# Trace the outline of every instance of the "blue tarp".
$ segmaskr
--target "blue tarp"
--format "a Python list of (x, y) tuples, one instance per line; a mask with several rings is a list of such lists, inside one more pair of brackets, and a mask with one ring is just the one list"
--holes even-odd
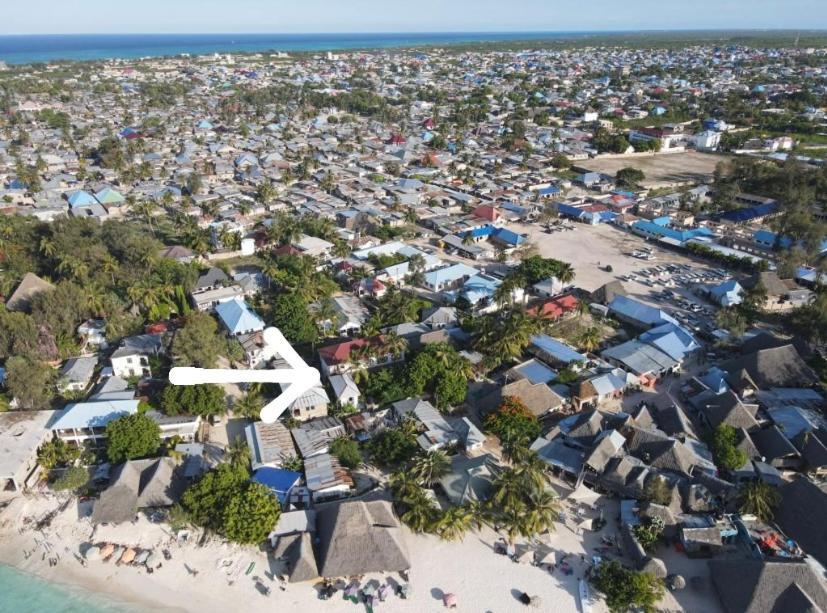
[(252, 477), (252, 481), (263, 485), (269, 488), (277, 497), (281, 505), (285, 505), (284, 504), (291, 488), (295, 486), (303, 476), (299, 473), (282, 469), (267, 467), (262, 467), (255, 471)]

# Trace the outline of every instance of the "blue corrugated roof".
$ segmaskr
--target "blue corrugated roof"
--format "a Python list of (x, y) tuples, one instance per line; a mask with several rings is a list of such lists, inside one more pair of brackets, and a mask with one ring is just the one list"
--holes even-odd
[(636, 322), (650, 326), (659, 325), (665, 323), (670, 323), (677, 324), (676, 320), (660, 309), (651, 306), (626, 296), (616, 296), (608, 305), (610, 311)]
[(215, 309), (217, 314), (227, 329), (233, 334), (239, 334), (251, 331), (256, 331), (263, 330), (265, 326), (264, 322), (258, 315), (253, 312), (243, 300), (237, 298), (220, 304)]
[(564, 343), (546, 335), (541, 334), (533, 337), (530, 344), (546, 354), (563, 363), (567, 364), (586, 360), (586, 356), (579, 353), (571, 347)]
[(754, 206), (742, 208), (720, 214), (719, 219), (733, 222), (745, 222), (757, 218), (766, 216), (777, 212), (779, 206), (775, 203), (767, 203)]
[(494, 231), (493, 235), (496, 239), (511, 245), (519, 245), (525, 242), (526, 238), (506, 228), (499, 228)]
[(301, 478), (301, 473), (280, 469), (268, 467), (262, 467), (255, 471), (252, 477), (252, 481), (259, 483), (269, 488), (277, 497), (281, 505), (283, 506), (291, 488), (295, 486)]
[(714, 236), (708, 228), (697, 228), (689, 230), (677, 230), (663, 225), (663, 217), (655, 220), (651, 221), (640, 220), (635, 222), (632, 227), (637, 230), (644, 233), (656, 236), (669, 238), (682, 243), (694, 238)]
[(68, 196), (68, 202), (72, 208), (83, 206), (90, 206), (98, 203), (96, 199), (86, 191), (80, 190), (72, 193)]

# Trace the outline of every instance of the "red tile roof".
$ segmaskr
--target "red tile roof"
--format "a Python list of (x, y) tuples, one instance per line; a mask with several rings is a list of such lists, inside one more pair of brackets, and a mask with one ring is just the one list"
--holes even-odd
[(494, 207), (490, 205), (481, 205), (474, 209), (473, 214), (474, 216), (490, 221), (495, 221), (499, 218), (500, 214), (498, 210)]
[(536, 307), (533, 307), (527, 311), (529, 315), (555, 319), (562, 317), (564, 315), (573, 311), (577, 308), (578, 301), (574, 296), (569, 294), (551, 299)]

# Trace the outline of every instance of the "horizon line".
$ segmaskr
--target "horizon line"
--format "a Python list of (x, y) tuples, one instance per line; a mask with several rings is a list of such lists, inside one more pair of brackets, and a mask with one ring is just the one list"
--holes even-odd
[(532, 34), (536, 35), (551, 34), (638, 33), (691, 33), (714, 32), (722, 33), (735, 32), (827, 32), (827, 27), (784, 27), (778, 28), (756, 27), (731, 27), (668, 28), (663, 28), (579, 29), (547, 30), (543, 29), (473, 30), (431, 30), (387, 31), (375, 30), (298, 32), (244, 31), (223, 31), (137, 32), (46, 32), (0, 33), (0, 37), (51, 36), (164, 36), (197, 35), (209, 36), (220, 35), (271, 35), (286, 36), (331, 35), (376, 35), (473, 34), (485, 35), (494, 34)]

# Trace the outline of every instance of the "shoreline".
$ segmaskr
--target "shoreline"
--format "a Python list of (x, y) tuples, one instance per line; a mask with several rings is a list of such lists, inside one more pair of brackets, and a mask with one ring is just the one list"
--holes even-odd
[[(792, 46), (797, 37), (804, 36), (809, 46), (827, 47), (827, 30), (707, 29), (681, 30), (617, 30), (477, 32), (361, 32), (347, 33), (220, 33), (208, 34), (186, 33), (162, 34), (143, 33), (121, 34), (28, 34), (0, 35), (0, 59), (11, 68), (20, 68), (39, 63), (87, 63), (105, 61), (134, 61), (182, 58), (200, 59), (216, 54), (229, 54), (241, 56), (286, 52), (298, 56), (323, 52), (348, 53), (444, 49), (455, 53), (469, 51), (515, 51), (525, 49), (549, 50), (582, 46), (606, 45), (624, 47), (664, 47), (719, 43), (731, 40), (740, 44), (775, 44), (779, 46)], [(86, 46), (72, 46), (56, 49), (36, 46), (37, 41), (87, 42)], [(129, 39), (151, 43), (132, 47), (112, 46), (113, 41), (121, 42)], [(27, 49), (27, 43), (35, 46)]]

